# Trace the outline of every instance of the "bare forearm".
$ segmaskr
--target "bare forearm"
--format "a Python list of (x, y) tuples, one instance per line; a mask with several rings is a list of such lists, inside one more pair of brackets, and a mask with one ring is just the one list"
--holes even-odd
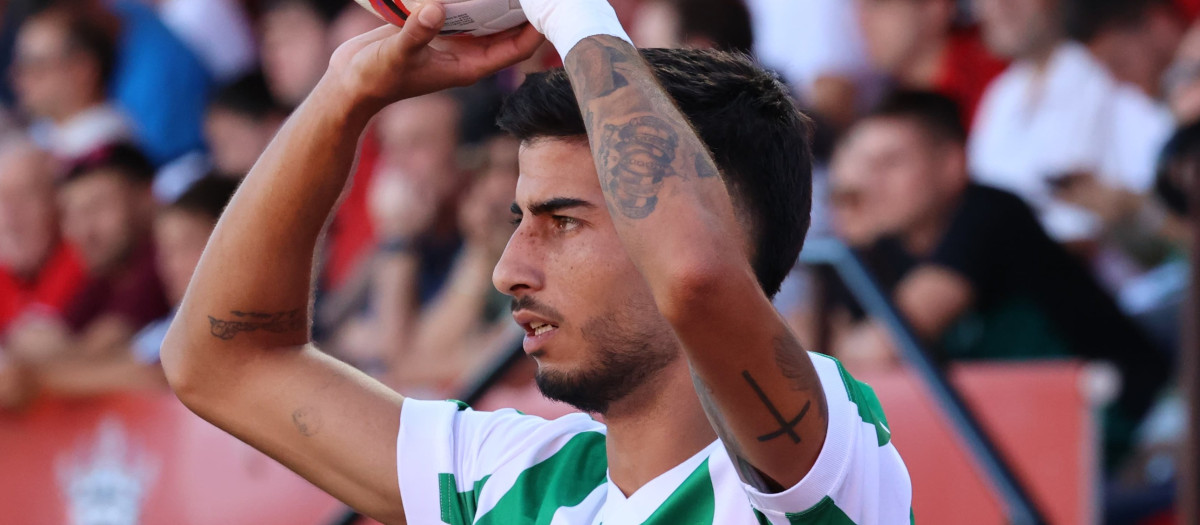
[(616, 37), (598, 36), (585, 39), (568, 54), (565, 63), (584, 117), (601, 184), (623, 245), (658, 297), (671, 295), (669, 289), (691, 265), (720, 265), (724, 256), (740, 265), (746, 260), (730, 198), (708, 151), (686, 119), (658, 83), (636, 49)]
[[(359, 138), (369, 116), (356, 113), (333, 90), (322, 84), (287, 122), (250, 173), (220, 221), (199, 264), (172, 331), (174, 337), (205, 345), (207, 351), (228, 350), (232, 345), (218, 343), (251, 341), (257, 347), (300, 345), (308, 341), (308, 313), (315, 243), (349, 176)], [(163, 362), (170, 365), (174, 351), (185, 347), (168, 343)]]
[(706, 146), (660, 85), (635, 49), (617, 38), (602, 36), (585, 39), (566, 56), (566, 66), (584, 117), (601, 185), (622, 245), (650, 287), (658, 307), (677, 335), (697, 379), (697, 390), (711, 422), (749, 482), (759, 478), (755, 469), (775, 482), (762, 485), (764, 491), (796, 484), (810, 469), (823, 444), (827, 422), (826, 403), (813, 363), (762, 292), (752, 266), (748, 239), (753, 238), (735, 214), (733, 201)]

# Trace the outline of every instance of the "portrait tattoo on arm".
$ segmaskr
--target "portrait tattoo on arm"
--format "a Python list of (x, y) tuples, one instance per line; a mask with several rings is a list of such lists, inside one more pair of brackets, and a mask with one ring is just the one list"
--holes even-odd
[(296, 309), (294, 310), (271, 313), (234, 311), (230, 311), (231, 319), (219, 319), (209, 315), (211, 335), (223, 340), (230, 340), (240, 333), (245, 332), (252, 332), (260, 330), (273, 333), (286, 333), (304, 329), (308, 325), (304, 309)]
[(635, 49), (620, 41), (610, 42), (596, 38), (584, 40), (576, 49), (580, 56), (567, 62), (569, 69), (592, 142), (598, 171), (610, 208), (626, 219), (643, 219), (655, 212), (665, 180), (674, 177), (687, 181), (693, 172), (699, 180), (714, 177), (719, 174), (703, 144), (695, 138), (690, 123), (677, 112), (663, 110), (675, 104), (657, 88), (657, 81), (651, 76), (639, 73), (635, 67), (641, 59)]

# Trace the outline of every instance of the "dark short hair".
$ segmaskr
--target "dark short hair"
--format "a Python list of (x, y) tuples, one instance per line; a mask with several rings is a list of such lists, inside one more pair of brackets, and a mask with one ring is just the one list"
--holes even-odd
[(263, 120), (272, 116), (282, 116), (287, 114), (287, 110), (273, 96), (261, 71), (253, 71), (242, 76), (218, 89), (209, 105), (210, 109), (220, 109), (255, 120)]
[(865, 119), (900, 119), (914, 122), (929, 138), (940, 141), (965, 144), (968, 135), (959, 106), (954, 100), (938, 93), (913, 90), (898, 90), (889, 94), (866, 115)]
[(214, 223), (217, 221), (239, 186), (239, 181), (211, 174), (196, 181), (182, 194), (174, 201), (166, 206), (165, 210), (176, 210), (201, 215), (211, 219)]
[(685, 38), (698, 37), (705, 38), (711, 41), (717, 49), (750, 54), (753, 50), (753, 32), (750, 14), (743, 0), (673, 0), (672, 2), (678, 12), (681, 30)]
[(107, 170), (117, 173), (125, 179), (136, 184), (151, 184), (156, 174), (154, 166), (142, 152), (135, 146), (125, 143), (118, 143), (99, 147), (70, 161), (65, 176), (61, 179), (64, 184), (87, 176), (102, 170)]
[(54, 0), (35, 4), (29, 19), (47, 18), (61, 24), (66, 33), (67, 43), (70, 50), (86, 54), (95, 61), (100, 76), (98, 80), (102, 91), (106, 91), (115, 71), (117, 60), (117, 35), (119, 31), (119, 23), (114, 14), (101, 7), (79, 0)]
[[(761, 287), (768, 296), (773, 296), (796, 262), (809, 226), (812, 190), (810, 142), (812, 123), (799, 111), (779, 78), (754, 64), (747, 56), (719, 51), (646, 49), (640, 51), (665, 90), (671, 95), (711, 151), (740, 215), (751, 224), (754, 249), (752, 264)], [(506, 101), (497, 125), (523, 141), (545, 138), (585, 137), (586, 131), (579, 108), (566, 73), (561, 68), (528, 76), (524, 84)]]

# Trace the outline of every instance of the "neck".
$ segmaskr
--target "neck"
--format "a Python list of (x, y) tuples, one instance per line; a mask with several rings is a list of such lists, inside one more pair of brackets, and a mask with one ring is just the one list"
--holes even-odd
[(938, 75), (942, 67), (948, 45), (947, 39), (942, 39), (933, 41), (921, 49), (907, 67), (902, 69), (900, 80), (905, 84), (912, 87), (926, 89), (933, 88), (938, 79)]
[(621, 402), (615, 403), (606, 414), (607, 434), (606, 445), (609, 464), (609, 477), (627, 497), (650, 481), (685, 461), (715, 441), (717, 437), (711, 426), (696, 394), (686, 360), (680, 357), (677, 361), (662, 371), (653, 384), (647, 384)]

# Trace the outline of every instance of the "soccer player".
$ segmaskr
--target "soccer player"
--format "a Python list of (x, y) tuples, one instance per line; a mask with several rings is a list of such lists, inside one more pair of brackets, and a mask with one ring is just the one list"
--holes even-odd
[[(403, 30), (380, 28), (339, 48), (326, 75), (261, 158), (217, 226), (163, 350), (162, 360), (178, 396), (198, 414), (276, 458), (332, 494), (384, 523), (609, 524), (910, 523), (911, 485), (873, 391), (850, 377), (833, 359), (804, 351), (768, 301), (797, 256), (806, 229), (810, 195), (807, 125), (777, 81), (743, 58), (712, 52), (634, 50), (605, 0), (522, 0), (532, 27), (485, 39), (432, 40), (446, 15), (435, 2), (414, 13)], [(519, 223), (493, 275), (496, 286), (513, 297), (514, 319), (527, 330), (523, 348), (539, 363), (538, 382), (546, 394), (604, 416), (607, 426), (581, 414), (548, 421), (510, 411), (480, 413), (454, 402), (408, 400), (313, 348), (308, 334), (312, 258), (318, 235), (348, 175), (359, 134), (373, 114), (391, 101), (473, 81), (531, 54), (541, 41), (541, 31), (565, 57), (566, 70), (531, 76), (509, 103), (501, 123), (523, 141), (514, 213)]]

